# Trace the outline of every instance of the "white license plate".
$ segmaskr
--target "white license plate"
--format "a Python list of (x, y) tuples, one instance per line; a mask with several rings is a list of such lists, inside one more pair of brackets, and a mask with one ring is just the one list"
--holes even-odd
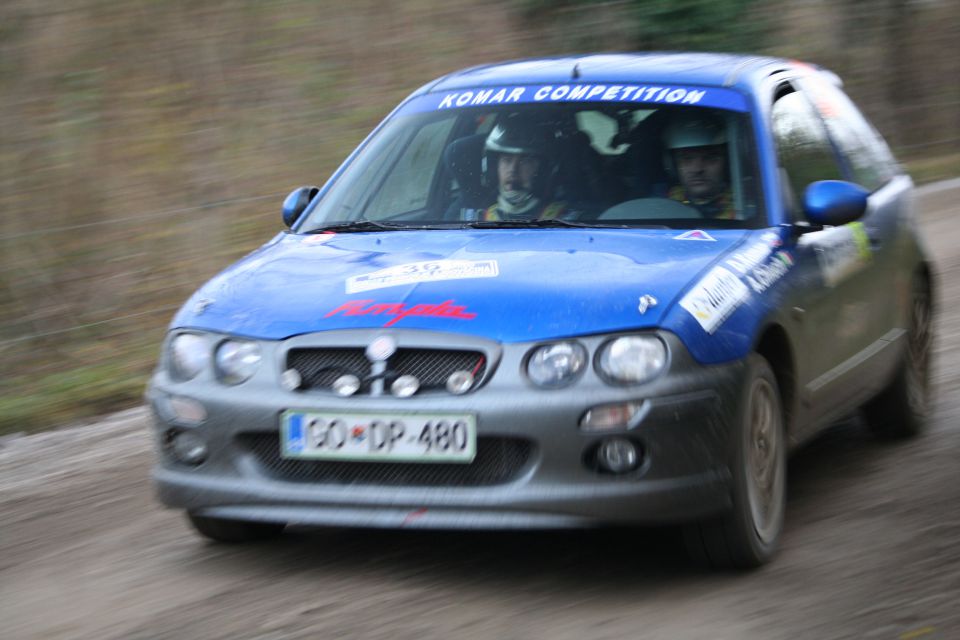
[(374, 461), (453, 462), (467, 463), (473, 460), (476, 450), (476, 420), (474, 415), (415, 413), (410, 414), (390, 413), (338, 413), (287, 410), (281, 416), (281, 452), (285, 458)]

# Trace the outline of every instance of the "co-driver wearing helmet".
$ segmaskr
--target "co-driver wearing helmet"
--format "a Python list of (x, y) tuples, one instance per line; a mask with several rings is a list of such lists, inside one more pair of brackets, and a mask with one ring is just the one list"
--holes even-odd
[(509, 220), (553, 219), (562, 215), (566, 209), (565, 202), (547, 202), (547, 198), (554, 160), (552, 154), (554, 142), (552, 130), (514, 114), (496, 125), (487, 137), (484, 150), (487, 170), (496, 173), (498, 188), (498, 201), (483, 211), (481, 219), (486, 221)]
[(668, 197), (693, 207), (706, 217), (720, 219), (735, 219), (736, 213), (728, 181), (727, 162), (727, 141), (725, 128), (721, 121), (705, 115), (685, 113), (674, 118), (665, 130), (664, 139), (680, 183), (669, 190)]

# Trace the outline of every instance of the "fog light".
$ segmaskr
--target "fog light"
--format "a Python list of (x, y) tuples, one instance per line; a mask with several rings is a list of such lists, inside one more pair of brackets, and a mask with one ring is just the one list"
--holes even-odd
[(332, 386), (334, 392), (343, 397), (351, 396), (359, 390), (360, 386), (360, 381), (357, 376), (350, 374), (346, 374), (336, 379)]
[(587, 431), (597, 431), (627, 428), (643, 407), (643, 402), (628, 402), (623, 403), (598, 406), (592, 408), (585, 413), (580, 422), (580, 428)]
[(177, 421), (186, 424), (197, 425), (205, 421), (207, 415), (204, 406), (199, 402), (189, 398), (178, 396), (173, 396), (169, 398), (169, 406)]
[(626, 438), (607, 438), (601, 444), (598, 451), (598, 460), (602, 468), (616, 474), (625, 473), (636, 468), (639, 461), (639, 453), (635, 444)]
[(191, 431), (177, 431), (172, 435), (170, 443), (170, 448), (174, 457), (179, 462), (190, 465), (198, 465), (204, 461), (208, 454), (208, 448), (203, 438), (197, 434)]
[(458, 395), (465, 393), (472, 387), (474, 380), (474, 375), (469, 371), (461, 370), (453, 373), (449, 376), (446, 382), (446, 388), (450, 393)]
[(415, 376), (409, 375), (404, 375), (397, 378), (391, 385), (391, 391), (393, 395), (400, 398), (404, 398), (412, 396), (419, 388), (420, 382)]
[(302, 383), (302, 375), (295, 369), (291, 368), (286, 370), (281, 374), (280, 383), (283, 388), (289, 391), (294, 391), (299, 388)]

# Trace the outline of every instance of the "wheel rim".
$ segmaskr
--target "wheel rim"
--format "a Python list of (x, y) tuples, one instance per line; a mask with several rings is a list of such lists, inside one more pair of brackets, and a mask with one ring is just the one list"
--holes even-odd
[(921, 416), (926, 415), (929, 396), (929, 375), (931, 332), (931, 317), (928, 292), (925, 287), (915, 292), (911, 313), (910, 331), (908, 335), (907, 398), (911, 411), (915, 414)]
[(765, 544), (776, 540), (781, 524), (784, 507), (785, 457), (782, 450), (784, 444), (782, 440), (781, 418), (775, 389), (767, 380), (759, 379), (753, 382), (750, 397), (747, 449), (745, 457), (749, 505), (756, 534)]

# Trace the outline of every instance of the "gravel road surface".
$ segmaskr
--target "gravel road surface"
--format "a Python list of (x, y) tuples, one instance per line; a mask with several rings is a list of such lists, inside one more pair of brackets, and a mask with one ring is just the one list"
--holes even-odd
[(915, 440), (895, 444), (875, 442), (856, 416), (838, 425), (791, 458), (787, 521), (781, 554), (772, 564), (752, 573), (711, 573), (688, 562), (674, 530), (619, 530), (537, 533), (458, 533), (294, 530), (275, 543), (237, 547), (211, 545), (193, 534), (179, 513), (165, 510), (154, 500), (148, 473), (153, 459), (143, 407), (113, 415), (93, 424), (0, 441), (0, 638), (235, 638), (381, 638), (395, 640), (439, 638), (568, 639), (642, 638), (779, 639), (811, 638), (960, 639), (960, 308), (960, 179), (921, 189), (922, 225), (936, 261), (940, 307), (937, 319), (936, 410), (929, 432)]

